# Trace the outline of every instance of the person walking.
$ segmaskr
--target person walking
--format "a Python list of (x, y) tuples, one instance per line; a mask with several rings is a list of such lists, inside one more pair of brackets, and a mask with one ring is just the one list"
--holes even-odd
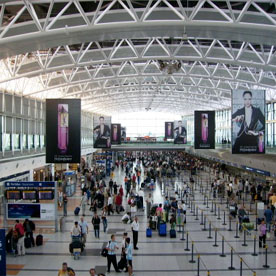
[(33, 235), (33, 231), (35, 231), (35, 226), (34, 222), (29, 220), (30, 219), (25, 219), (24, 224), (23, 222), (24, 231), (25, 229), (25, 234), (26, 238), (30, 238), (31, 240), (32, 245), (34, 248), (35, 244), (35, 243)]
[(133, 254), (133, 248), (130, 242), (130, 238), (128, 238), (130, 237), (126, 238), (126, 256), (128, 268), (128, 272), (129, 276), (133, 276), (133, 266), (132, 262)]
[(71, 230), (71, 234), (72, 240), (79, 240), (81, 237), (81, 232), (80, 225), (79, 227), (77, 220), (74, 224), (74, 225)]
[(113, 196), (112, 198), (111, 194), (108, 194), (108, 204), (107, 202), (108, 206), (108, 214), (109, 216), (111, 211), (113, 215), (114, 212), (113, 209)]
[(100, 227), (100, 219), (97, 213), (95, 212), (93, 217), (92, 219), (92, 223), (94, 227), (95, 238), (101, 238), (99, 237)]
[(111, 264), (113, 264), (113, 266), (116, 272), (122, 272), (118, 269), (116, 255), (116, 250), (120, 249), (119, 248), (117, 245), (116, 239), (115, 235), (111, 235), (111, 241), (109, 241), (107, 246), (106, 249), (108, 250), (107, 257), (107, 272), (110, 273)]
[(271, 228), (271, 224), (273, 217), (273, 213), (270, 207), (268, 206), (264, 213), (264, 215), (266, 222), (266, 227), (268, 232), (270, 232)]
[(138, 239), (139, 225), (138, 218), (136, 215), (135, 218), (133, 222), (132, 221), (132, 225), (131, 229), (132, 227), (133, 236), (134, 250), (138, 250), (139, 248), (137, 247)]
[(117, 214), (120, 214), (122, 203), (122, 198), (120, 194), (121, 193), (117, 194), (115, 200), (116, 210)]
[(81, 231), (81, 239), (84, 246), (85, 246), (86, 240), (87, 240), (88, 228), (88, 223), (85, 221), (83, 217), (81, 217), (79, 224)]
[(147, 205), (146, 209), (147, 213), (147, 218), (149, 218), (151, 214), (150, 215), (152, 204), (153, 206), (153, 199), (151, 194), (150, 192), (146, 200), (146, 207)]
[(263, 219), (259, 227), (259, 247), (262, 248), (262, 247), (265, 248), (266, 244), (266, 231), (267, 233), (266, 225), (264, 220)]
[(103, 230), (105, 234), (107, 227), (107, 207), (106, 205), (103, 209), (102, 214), (102, 216)]
[(67, 207), (68, 199), (66, 193), (64, 193), (63, 196), (63, 215), (66, 216), (67, 216)]
[(18, 221), (20, 220), (16, 220), (16, 222), (15, 227), (14, 227), (18, 234), (17, 249), (18, 255), (24, 256), (25, 254), (24, 237), (24, 229), (23, 225)]
[(59, 270), (58, 275), (59, 276), (75, 276), (75, 273), (73, 269), (69, 267), (68, 266), (66, 262), (65, 261), (62, 265), (62, 268)]
[(86, 216), (85, 215), (86, 208), (88, 201), (87, 193), (85, 191), (81, 199), (82, 216)]

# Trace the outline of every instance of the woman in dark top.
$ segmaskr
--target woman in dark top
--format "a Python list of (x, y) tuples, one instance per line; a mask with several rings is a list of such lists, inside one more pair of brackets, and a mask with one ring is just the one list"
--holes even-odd
[(99, 238), (100, 226), (100, 219), (98, 215), (96, 214), (98, 213), (94, 213), (94, 215), (92, 219), (92, 223), (94, 227), (95, 237), (98, 238)]

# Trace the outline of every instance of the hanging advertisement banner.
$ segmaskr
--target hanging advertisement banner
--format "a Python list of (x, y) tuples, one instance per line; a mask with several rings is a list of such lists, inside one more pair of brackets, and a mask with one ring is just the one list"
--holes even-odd
[(81, 147), (81, 138), (80, 134), (81, 118), (81, 101), (78, 99), (46, 99), (46, 163), (80, 163)]
[(215, 147), (215, 111), (195, 111), (194, 116), (194, 148), (197, 149), (214, 149)]
[(94, 148), (110, 148), (111, 146), (111, 117), (99, 116), (100, 117), (94, 116), (93, 119), (93, 134)]
[(168, 139), (173, 139), (174, 137), (174, 122), (165, 122), (165, 138)]
[(174, 121), (174, 144), (186, 144), (187, 142), (187, 121), (185, 120), (180, 120), (178, 121)]
[(111, 127), (111, 144), (117, 145), (115, 144), (121, 144), (121, 124), (112, 124)]
[(4, 276), (8, 275), (6, 273), (6, 240), (5, 229), (0, 229), (0, 276)]
[(252, 153), (257, 154), (255, 153), (265, 154), (265, 90), (233, 90), (232, 93), (232, 153), (234, 154), (243, 153), (248, 154)]
[(121, 141), (126, 141), (126, 127), (121, 127)]

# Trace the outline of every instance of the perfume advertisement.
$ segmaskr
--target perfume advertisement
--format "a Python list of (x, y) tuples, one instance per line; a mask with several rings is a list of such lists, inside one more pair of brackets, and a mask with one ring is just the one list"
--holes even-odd
[(174, 137), (174, 130), (173, 132), (174, 126), (174, 122), (165, 122), (165, 138), (168, 139), (173, 139)]
[(195, 130), (194, 138), (195, 136), (194, 143), (194, 148), (197, 149), (214, 149), (215, 147), (215, 111), (195, 111), (194, 116), (194, 132)]
[(116, 144), (121, 144), (121, 124), (112, 124), (111, 127), (111, 144), (118, 145)]
[(185, 120), (180, 120), (178, 121), (174, 121), (174, 144), (186, 144), (187, 142), (187, 121)]
[(232, 153), (235, 154), (243, 153), (247, 154), (254, 153), (265, 154), (265, 90), (233, 90), (232, 93)]
[(81, 137), (80, 133), (81, 117), (81, 101), (78, 99), (47, 99), (46, 102), (46, 163), (80, 163), (80, 149)]
[(122, 142), (126, 141), (126, 127), (121, 127), (121, 141), (124, 141)]
[(111, 117), (105, 116), (94, 116), (93, 119), (93, 134), (94, 148), (110, 148), (111, 146)]

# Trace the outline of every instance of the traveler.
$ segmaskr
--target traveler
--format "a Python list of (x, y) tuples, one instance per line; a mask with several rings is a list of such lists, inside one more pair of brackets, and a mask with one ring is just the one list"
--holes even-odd
[(132, 276), (133, 275), (133, 271), (132, 256), (132, 252), (133, 254), (132, 250), (133, 250), (131, 243), (130, 245), (130, 238), (126, 238), (126, 256), (128, 268), (128, 272), (129, 276)]
[(86, 240), (87, 240), (88, 228), (88, 224), (84, 219), (82, 216), (79, 223), (79, 225), (81, 229), (81, 239), (84, 246), (85, 246)]
[(85, 212), (88, 201), (87, 193), (85, 191), (81, 199), (81, 201), (82, 215), (85, 216)]
[(110, 268), (112, 263), (113, 265), (113, 266), (116, 272), (122, 272), (118, 269), (116, 255), (116, 250), (118, 250), (117, 243), (115, 239), (116, 239), (115, 235), (111, 235), (111, 241), (109, 241), (107, 246), (106, 249), (108, 250), (107, 259), (107, 272), (110, 273)]
[(270, 232), (271, 228), (271, 224), (273, 217), (273, 213), (269, 206), (268, 206), (264, 213), (264, 216), (266, 220), (266, 227), (268, 232)]
[(115, 199), (116, 211), (119, 215), (120, 214), (122, 203), (122, 196), (119, 194), (121, 193), (117, 194)]
[(69, 267), (68, 266), (66, 262), (65, 261), (62, 265), (62, 269), (59, 270), (58, 275), (59, 276), (75, 276), (75, 273), (73, 269)]
[(146, 198), (147, 209), (146, 207), (147, 214), (147, 218), (151, 217), (150, 216), (151, 208), (153, 204), (153, 199), (151, 193), (149, 193), (147, 200)]
[(163, 216), (163, 213), (162, 204), (158, 204), (160, 205), (156, 208), (156, 214), (155, 214), (157, 217), (157, 228), (159, 231), (159, 226)]
[(72, 240), (75, 239), (80, 239), (81, 235), (81, 231), (80, 226), (79, 227), (77, 220), (74, 224), (74, 225), (71, 230), (71, 234)]
[(169, 215), (170, 209), (171, 207), (170, 202), (168, 198), (168, 196), (166, 196), (165, 199), (164, 204), (165, 218), (165, 222), (168, 222)]
[(113, 215), (114, 212), (113, 209), (113, 198), (109, 192), (108, 195), (108, 204), (107, 202), (108, 206), (108, 214), (109, 216), (111, 211)]
[(24, 256), (25, 254), (24, 237), (24, 229), (23, 225), (18, 221), (20, 220), (16, 220), (15, 229), (17, 232), (18, 233), (17, 248), (18, 255)]
[(262, 248), (262, 247), (265, 248), (266, 244), (266, 234), (267, 230), (266, 227), (265, 222), (263, 219), (259, 227), (259, 247)]
[(63, 196), (63, 215), (66, 216), (67, 216), (67, 207), (68, 199), (66, 193), (64, 193)]
[(96, 214), (98, 213), (94, 213), (94, 215), (92, 219), (92, 223), (94, 227), (95, 238), (101, 238), (99, 237), (100, 227), (100, 219), (98, 215)]
[(89, 276), (97, 276), (96, 272), (94, 268), (91, 268), (89, 271)]
[(134, 246), (134, 250), (138, 250), (137, 243), (138, 243), (138, 239), (139, 225), (138, 218), (136, 215), (135, 218), (133, 222), (132, 223), (133, 240)]
[(242, 224), (244, 219), (247, 215), (246, 211), (244, 210), (244, 206), (241, 206), (239, 210), (238, 211), (239, 227), (240, 232), (242, 229)]
[(102, 216), (103, 230), (105, 234), (107, 227), (107, 207), (106, 205), (103, 209), (102, 214)]
[(35, 243), (33, 235), (33, 231), (35, 231), (35, 226), (34, 222), (29, 220), (30, 219), (25, 219), (24, 224), (23, 222), (24, 231), (25, 229), (25, 234), (26, 238), (30, 238), (31, 239), (31, 243), (34, 248), (35, 244)]

